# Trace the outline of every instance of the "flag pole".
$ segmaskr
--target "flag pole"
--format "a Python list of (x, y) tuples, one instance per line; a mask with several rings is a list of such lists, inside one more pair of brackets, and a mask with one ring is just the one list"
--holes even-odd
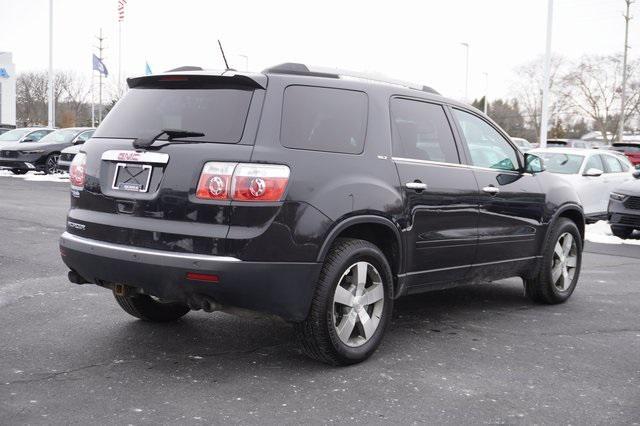
[(91, 81), (91, 127), (95, 127), (95, 92), (94, 88), (95, 84), (94, 79), (95, 81), (95, 72), (92, 68), (91, 74), (92, 72)]
[(119, 19), (118, 24), (118, 82), (117, 86), (118, 90), (118, 96), (121, 96), (122, 93), (121, 76), (122, 50), (122, 36), (121, 34), (122, 20)]

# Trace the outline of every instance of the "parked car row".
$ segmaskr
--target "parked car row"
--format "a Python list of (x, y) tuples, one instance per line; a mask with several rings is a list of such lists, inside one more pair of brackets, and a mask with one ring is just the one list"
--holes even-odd
[[(13, 174), (24, 174), (30, 171), (41, 171), (47, 174), (52, 174), (60, 171), (59, 160), (65, 149), (80, 145), (92, 136), (95, 129), (87, 127), (75, 127), (55, 130), (50, 128), (21, 128), (10, 130), (0, 135), (0, 168), (10, 169)], [(66, 153), (64, 158), (69, 158)]]
[(548, 148), (544, 149), (535, 149), (528, 151), (542, 158), (547, 172), (556, 174), (571, 184), (575, 189), (581, 201), (587, 223), (599, 220), (609, 220), (613, 234), (621, 238), (628, 238), (632, 233), (634, 229), (640, 230), (640, 170), (635, 170), (627, 157), (615, 151), (572, 148)]

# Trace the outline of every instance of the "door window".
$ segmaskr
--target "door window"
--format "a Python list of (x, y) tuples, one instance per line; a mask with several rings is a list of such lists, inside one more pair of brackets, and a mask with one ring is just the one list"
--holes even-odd
[(513, 148), (502, 135), (485, 121), (471, 114), (461, 110), (454, 109), (454, 113), (459, 123), (468, 147), (471, 157), (472, 165), (480, 167), (501, 170), (509, 170), (513, 171), (518, 170), (518, 161), (516, 152)]
[(38, 141), (46, 135), (50, 133), (50, 131), (44, 130), (39, 130), (41, 131), (37, 131), (30, 133), (26, 139), (30, 139), (35, 142), (36, 141)]
[(584, 171), (585, 172), (592, 168), (597, 169), (603, 171), (605, 169), (600, 155), (594, 155), (590, 156), (585, 166)]
[(391, 103), (391, 108), (393, 143), (393, 156), (412, 159), (459, 164), (459, 157), (453, 136), (452, 131), (442, 106), (435, 104), (420, 101), (398, 98), (392, 98)]
[(612, 156), (608, 155), (602, 155), (604, 163), (606, 168), (605, 173), (619, 173), (623, 171), (620, 163), (617, 159)]

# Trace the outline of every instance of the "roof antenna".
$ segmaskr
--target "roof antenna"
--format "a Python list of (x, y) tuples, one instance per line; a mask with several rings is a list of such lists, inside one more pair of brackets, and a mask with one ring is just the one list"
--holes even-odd
[(218, 38), (218, 42), (220, 50), (222, 54), (223, 59), (225, 63), (226, 70), (230, 70), (230, 68), (228, 65), (225, 54), (223, 48), (219, 39)]

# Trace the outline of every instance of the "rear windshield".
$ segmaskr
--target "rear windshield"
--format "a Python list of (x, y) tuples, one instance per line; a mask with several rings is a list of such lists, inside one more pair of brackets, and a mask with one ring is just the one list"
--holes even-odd
[(204, 133), (205, 137), (184, 138), (183, 140), (224, 143), (238, 143), (242, 136), (252, 96), (253, 90), (219, 88), (209, 89), (133, 88), (129, 90), (126, 94), (115, 106), (95, 132), (94, 137), (131, 138), (148, 138), (156, 135), (164, 129), (178, 129)]
[(640, 145), (634, 144), (614, 144), (612, 148), (613, 149), (617, 151), (622, 152), (640, 153)]

